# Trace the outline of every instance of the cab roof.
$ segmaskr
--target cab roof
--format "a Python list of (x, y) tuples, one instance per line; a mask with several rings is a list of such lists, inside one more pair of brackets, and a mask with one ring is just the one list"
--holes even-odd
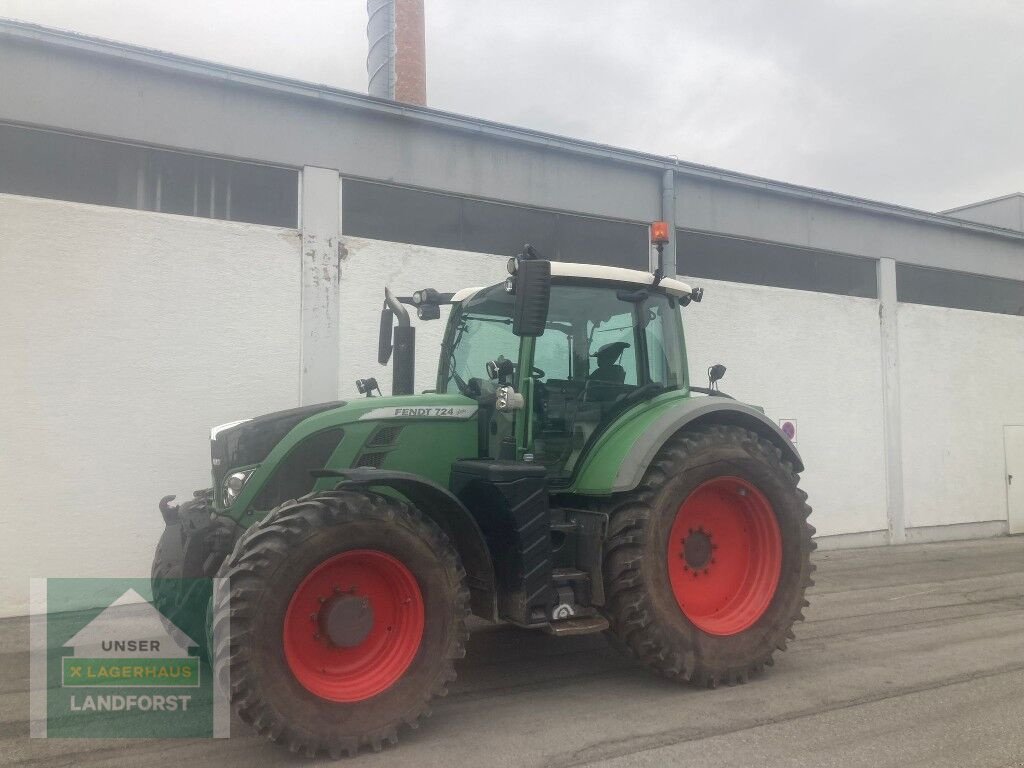
[[(639, 270), (589, 264), (554, 261), (550, 263), (552, 277), (566, 277), (618, 283), (630, 283), (645, 286), (651, 285), (654, 280), (653, 274)], [(677, 279), (665, 277), (658, 286), (673, 296), (688, 296), (691, 292), (691, 286)], [(463, 288), (453, 295), (452, 302), (460, 302), (466, 300), (482, 289), (482, 285), (477, 287)]]

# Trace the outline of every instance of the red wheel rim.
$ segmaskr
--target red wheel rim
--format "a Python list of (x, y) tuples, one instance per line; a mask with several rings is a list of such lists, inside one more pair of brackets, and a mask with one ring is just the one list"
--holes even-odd
[(377, 550), (353, 550), (329, 557), (307, 575), (293, 593), (285, 616), (283, 640), (285, 658), (295, 678), (310, 692), (324, 699), (339, 702), (358, 702), (382, 693), (402, 677), (418, 653), (424, 629), (424, 602), (418, 583), (409, 569), (393, 556)]
[(745, 631), (758, 621), (768, 608), (776, 592), (781, 571), (782, 553), (781, 534), (771, 503), (754, 485), (740, 478), (730, 476), (713, 479), (698, 486), (684, 501), (678, 510), (670, 532), (668, 547), (668, 571), (674, 596), (685, 617), (705, 633), (720, 636), (731, 636)]

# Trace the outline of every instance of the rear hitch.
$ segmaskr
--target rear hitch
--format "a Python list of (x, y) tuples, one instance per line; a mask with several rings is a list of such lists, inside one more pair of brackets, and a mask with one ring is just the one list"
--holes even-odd
[(163, 517), (165, 524), (170, 525), (179, 522), (179, 506), (170, 504), (177, 497), (174, 495), (169, 495), (162, 498), (159, 503), (159, 508)]

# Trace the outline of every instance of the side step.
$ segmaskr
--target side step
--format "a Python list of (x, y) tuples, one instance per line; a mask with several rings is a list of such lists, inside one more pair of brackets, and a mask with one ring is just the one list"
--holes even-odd
[(593, 616), (569, 619), (552, 622), (544, 628), (546, 632), (557, 637), (581, 635), (601, 632), (609, 628), (609, 621), (603, 616), (597, 615)]

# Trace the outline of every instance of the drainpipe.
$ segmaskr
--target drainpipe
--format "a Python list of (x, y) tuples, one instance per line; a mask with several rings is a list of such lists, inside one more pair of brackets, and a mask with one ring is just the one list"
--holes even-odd
[(663, 174), (662, 183), (662, 202), (661, 219), (668, 224), (669, 240), (664, 249), (663, 255), (664, 273), (666, 277), (677, 278), (676, 229), (675, 215), (676, 209), (675, 174), (673, 169), (666, 169)]

